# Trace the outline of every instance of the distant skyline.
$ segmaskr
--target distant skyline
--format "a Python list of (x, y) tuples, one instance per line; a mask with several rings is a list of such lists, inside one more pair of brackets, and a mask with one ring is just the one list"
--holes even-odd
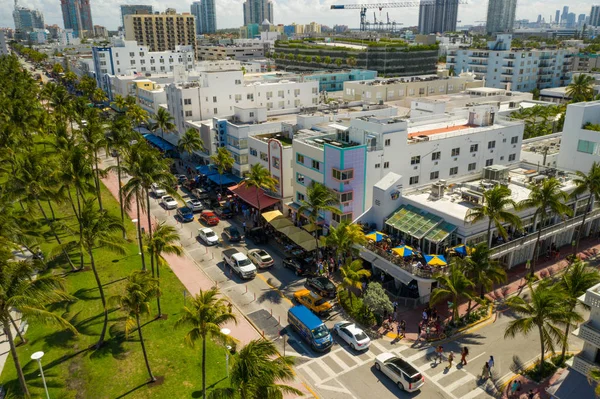
[[(351, 28), (359, 28), (359, 10), (330, 10), (330, 4), (369, 3), (384, 2), (376, 0), (343, 1), (339, 0), (272, 0), (277, 24), (306, 23), (315, 22), (333, 27), (335, 25), (347, 25)], [(90, 0), (94, 24), (105, 26), (108, 30), (115, 30), (120, 23), (120, 4), (145, 4), (152, 5), (155, 11), (163, 11), (168, 7), (174, 8), (179, 12), (189, 12), (192, 1), (172, 0), (168, 2), (152, 1)], [(561, 0), (518, 0), (516, 19), (528, 19), (535, 22), (540, 13), (547, 21), (554, 16), (556, 10), (561, 10), (567, 4), (571, 13), (589, 15), (592, 5), (600, 5), (600, 0), (584, 0), (572, 3)], [(217, 19), (217, 25), (220, 29), (241, 27), (243, 23), (243, 0), (215, 0)], [(63, 27), (63, 21), (60, 6), (60, 0), (19, 0), (19, 5), (38, 9), (43, 13), (46, 24), (51, 25), (56, 24)], [(459, 5), (458, 18), (458, 25), (475, 24), (486, 19), (488, 0), (468, 0), (468, 5)], [(386, 13), (389, 13), (390, 20), (408, 26), (418, 26), (418, 7), (375, 10), (377, 19), (386, 20)], [(14, 28), (14, 22), (12, 18), (13, 1), (4, 1), (3, 11), (0, 15), (0, 27)], [(368, 11), (368, 20), (373, 21), (373, 10)]]

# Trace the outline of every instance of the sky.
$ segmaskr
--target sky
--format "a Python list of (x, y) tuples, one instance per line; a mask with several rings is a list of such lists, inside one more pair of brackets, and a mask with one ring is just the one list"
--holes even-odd
[[(340, 4), (364, 2), (370, 3), (385, 2), (385, 0), (274, 0), (274, 24), (308, 23), (314, 21), (332, 27), (337, 24), (357, 28), (359, 24), (359, 10), (330, 10), (330, 4)], [(94, 24), (104, 26), (114, 31), (120, 23), (120, 4), (148, 4), (153, 6), (155, 10), (163, 11), (168, 7), (174, 8), (179, 12), (190, 12), (191, 1), (179, 0), (164, 1), (124, 0), (90, 0), (91, 4)], [(563, 0), (518, 0), (517, 19), (527, 19), (536, 21), (540, 12), (547, 22), (557, 11), (570, 2)], [(237, 28), (243, 24), (242, 0), (215, 0), (217, 11), (217, 28)], [(46, 24), (57, 24), (63, 28), (60, 0), (19, 0), (19, 5), (39, 9), (44, 15)], [(468, 5), (459, 5), (458, 24), (474, 24), (478, 21), (485, 21), (488, 0), (468, 0)], [(395, 8), (375, 10), (378, 21), (381, 17), (385, 22), (388, 11), (390, 20), (409, 26), (418, 25), (418, 7), (410, 8)], [(0, 27), (14, 27), (14, 22), (12, 18), (13, 0), (0, 0), (2, 12), (0, 16)], [(589, 15), (592, 5), (600, 4), (600, 0), (580, 0), (570, 4), (570, 12)], [(368, 11), (368, 20), (373, 22), (373, 10)]]

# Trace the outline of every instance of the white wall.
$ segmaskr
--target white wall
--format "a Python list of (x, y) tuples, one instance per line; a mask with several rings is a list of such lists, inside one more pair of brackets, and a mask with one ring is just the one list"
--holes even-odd
[[(594, 162), (600, 162), (600, 132), (582, 129), (583, 125), (588, 122), (595, 124), (600, 124), (600, 101), (581, 103), (572, 104), (568, 105), (563, 129), (563, 133), (560, 150), (558, 158), (558, 164), (559, 168), (584, 172), (588, 172)], [(589, 143), (580, 143), (580, 141), (586, 141)]]

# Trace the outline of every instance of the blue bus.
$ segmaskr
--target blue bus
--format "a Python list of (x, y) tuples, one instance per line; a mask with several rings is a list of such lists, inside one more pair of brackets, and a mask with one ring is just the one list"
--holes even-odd
[(298, 305), (289, 309), (288, 314), (288, 324), (293, 327), (306, 342), (310, 344), (312, 349), (321, 352), (329, 350), (334, 343), (329, 330), (321, 320), (307, 308), (302, 305)]

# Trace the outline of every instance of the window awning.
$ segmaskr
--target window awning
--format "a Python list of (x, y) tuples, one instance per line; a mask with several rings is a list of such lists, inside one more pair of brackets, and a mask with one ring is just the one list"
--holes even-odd
[(208, 179), (212, 181), (217, 184), (224, 185), (230, 185), (240, 183), (238, 182), (242, 179), (228, 173), (222, 175), (222, 176), (217, 173), (212, 174), (208, 175)]
[(350, 127), (334, 123), (332, 124), (330, 124), (329, 127), (331, 127), (337, 130), (344, 131), (348, 131)]
[(448, 222), (444, 222), (439, 225), (433, 228), (425, 237), (425, 239), (433, 243), (437, 244), (445, 240), (448, 236), (454, 232), (457, 228), (456, 226)]
[(391, 227), (420, 240), (426, 236), (432, 229), (442, 223), (443, 219), (426, 211), (424, 211), (411, 205), (404, 205), (397, 211), (386, 221), (386, 225)]
[(200, 165), (196, 167), (196, 169), (199, 173), (203, 175), (207, 175), (218, 174), (218, 172), (214, 165)]
[(146, 133), (148, 134), (143, 134), (143, 136), (146, 140), (160, 149), (164, 151), (170, 151), (175, 150), (175, 146), (172, 144), (161, 138), (150, 133)]
[[(270, 197), (266, 195), (263, 191), (258, 189), (255, 187), (249, 187), (244, 184), (240, 184), (229, 189), (237, 195), (244, 201), (253, 207), (257, 209), (261, 210), (269, 207), (279, 202), (279, 199)], [(257, 190), (259, 190), (258, 193), (258, 201), (257, 198)], [(260, 209), (259, 208), (258, 202), (260, 202)]]
[(266, 212), (262, 213), (262, 217), (266, 220), (265, 221), (269, 222), (274, 219), (280, 216), (283, 216), (281, 212), (278, 210), (273, 210), (275, 211)]

